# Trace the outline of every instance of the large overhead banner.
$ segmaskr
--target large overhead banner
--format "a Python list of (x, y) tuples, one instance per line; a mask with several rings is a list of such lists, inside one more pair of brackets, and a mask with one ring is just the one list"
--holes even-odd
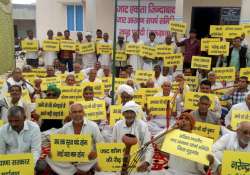
[[(169, 32), (168, 29), (168, 25), (171, 20), (175, 20), (175, 0), (140, 0), (140, 6), (138, 6), (138, 0), (118, 0), (117, 15), (117, 35), (121, 34), (125, 35), (129, 42), (132, 38), (132, 33), (138, 30), (138, 22), (140, 22), (140, 39), (144, 41), (148, 41), (148, 35), (152, 30), (157, 36), (157, 41), (162, 41)], [(137, 14), (140, 13), (140, 15)]]

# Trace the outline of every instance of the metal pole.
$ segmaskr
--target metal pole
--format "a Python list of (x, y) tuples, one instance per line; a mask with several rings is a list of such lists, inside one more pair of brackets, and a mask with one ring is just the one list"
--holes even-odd
[(137, 27), (139, 28), (137, 28), (139, 36), (140, 36), (140, 5), (141, 1), (140, 3), (141, 0), (138, 0), (138, 26)]
[(119, 0), (115, 0), (115, 5), (114, 20), (114, 28), (113, 43), (113, 57), (112, 61), (113, 59), (112, 66), (112, 105), (114, 105), (115, 101), (114, 96), (115, 98), (115, 75), (116, 73), (115, 68), (116, 52), (116, 36), (117, 22), (116, 24), (117, 18), (117, 1)]

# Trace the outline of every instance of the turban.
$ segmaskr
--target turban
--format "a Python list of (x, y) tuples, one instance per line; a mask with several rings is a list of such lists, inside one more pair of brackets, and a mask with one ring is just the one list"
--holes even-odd
[(123, 92), (127, 92), (126, 93), (132, 96), (134, 96), (134, 89), (130, 86), (126, 84), (123, 84), (119, 86), (118, 89), (118, 93), (120, 96)]
[(178, 117), (178, 121), (181, 116), (184, 118), (187, 118), (190, 122), (191, 126), (191, 130), (194, 128), (195, 124), (195, 120), (192, 114), (188, 112), (185, 112), (181, 113), (182, 114)]
[(137, 114), (139, 109), (139, 105), (133, 101), (130, 101), (128, 102), (123, 106), (121, 111), (122, 113), (126, 111), (132, 111), (136, 113)]
[(86, 31), (85, 36), (92, 36), (91, 32), (87, 32)]
[(47, 91), (52, 91), (55, 95), (59, 96), (61, 92), (61, 90), (55, 85), (57, 84), (48, 84)]

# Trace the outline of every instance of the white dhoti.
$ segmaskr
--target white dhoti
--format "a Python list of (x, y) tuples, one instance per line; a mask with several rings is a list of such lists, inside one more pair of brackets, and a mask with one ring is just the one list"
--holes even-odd
[(101, 66), (105, 66), (103, 65), (108, 66), (110, 67), (111, 63), (111, 59), (110, 55), (102, 54), (101, 54), (98, 59), (98, 60), (101, 64)]
[(57, 162), (52, 160), (48, 157), (47, 156), (46, 161), (53, 171), (60, 175), (72, 175), (78, 171), (79, 170), (86, 172), (90, 170), (97, 162), (97, 160), (93, 160), (89, 162), (85, 163), (74, 164), (74, 165), (70, 163), (66, 162)]
[(141, 70), (143, 65), (143, 60), (140, 56), (136, 55), (130, 55), (128, 59), (128, 64), (132, 66), (133, 68), (133, 70)]
[(43, 55), (44, 59), (44, 63), (45, 67), (48, 66), (53, 66), (54, 61), (57, 57), (57, 52), (51, 51), (45, 51)]
[(94, 67), (95, 64), (97, 60), (96, 57), (95, 53), (91, 53), (83, 55), (82, 61), (83, 63), (83, 69)]

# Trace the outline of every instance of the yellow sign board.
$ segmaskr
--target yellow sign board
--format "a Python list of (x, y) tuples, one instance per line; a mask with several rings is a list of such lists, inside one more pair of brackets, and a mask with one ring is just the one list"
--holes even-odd
[(61, 85), (61, 79), (57, 77), (50, 77), (46, 78), (42, 78), (41, 89), (42, 91), (46, 91), (49, 84), (56, 84), (57, 86), (57, 87)]
[(138, 84), (143, 83), (144, 83), (150, 79), (153, 79), (155, 74), (154, 71), (137, 70), (136, 69), (135, 75), (135, 79)]
[(44, 40), (42, 46), (44, 51), (59, 51), (59, 44), (60, 44), (59, 40)]
[(126, 44), (126, 49), (125, 50), (126, 54), (133, 55), (139, 55), (140, 53), (141, 44), (137, 44), (130, 43)]
[(174, 21), (170, 21), (169, 24), (169, 31), (174, 32), (181, 34), (185, 34), (186, 33), (186, 29), (187, 27), (186, 23), (182, 22)]
[(190, 133), (179, 130), (175, 130), (168, 133), (165, 137), (165, 138), (161, 151), (163, 151), (180, 157), (197, 162), (208, 166), (209, 162), (207, 159), (207, 155), (211, 154), (211, 149), (213, 142), (213, 140), (205, 137)]
[(146, 102), (146, 98), (145, 94), (140, 92), (136, 91), (134, 94), (133, 100), (138, 104), (142, 106), (144, 106), (144, 105)]
[(195, 124), (194, 128), (192, 132), (201, 136), (213, 139), (215, 142), (220, 136), (220, 127), (219, 125), (209, 124), (211, 123), (199, 122), (195, 122)]
[(201, 41), (201, 51), (208, 51), (210, 41), (211, 42), (220, 42), (220, 38), (202, 38)]
[(141, 88), (137, 91), (144, 94), (145, 94), (146, 97), (153, 96), (157, 93), (161, 91), (161, 88)]
[(155, 115), (166, 116), (166, 112), (168, 101), (170, 101), (172, 97), (168, 96), (164, 97), (157, 97), (153, 96), (155, 97), (148, 97), (147, 100), (147, 106), (150, 111), (150, 114)]
[(243, 30), (243, 26), (239, 25), (224, 25), (223, 28), (223, 37), (228, 39), (232, 39), (236, 37), (241, 37), (242, 33), (244, 32)]
[(246, 36), (250, 36), (250, 23), (245, 23), (240, 25), (243, 26), (243, 32), (244, 32)]
[(46, 77), (47, 73), (46, 74), (46, 69), (44, 68), (34, 68), (36, 69), (32, 69), (32, 73), (35, 73), (35, 76), (40, 77)]
[(173, 45), (160, 44), (156, 46), (156, 56), (162, 58), (163, 58), (168, 54), (172, 54), (174, 53), (174, 49)]
[(249, 175), (250, 171), (250, 161), (249, 156), (250, 158), (250, 154), (249, 152), (231, 151), (227, 150), (223, 152), (222, 165), (222, 170), (221, 175)]
[(197, 90), (198, 86), (198, 77), (194, 76), (187, 76), (183, 77), (185, 78), (185, 82), (189, 87), (191, 92), (192, 90), (193, 92)]
[(97, 53), (100, 54), (112, 54), (112, 44), (106, 43), (97, 43)]
[(215, 72), (217, 81), (227, 81), (225, 82), (235, 81), (235, 67), (222, 67), (220, 68), (213, 68), (214, 73)]
[(81, 54), (85, 54), (94, 53), (95, 51), (95, 47), (96, 49), (95, 44), (94, 42), (89, 42), (87, 43), (83, 43), (79, 44), (79, 53)]
[(164, 60), (164, 66), (167, 67), (172, 67), (176, 65), (177, 65), (177, 66), (182, 64), (183, 62), (183, 57), (182, 53), (178, 53), (174, 54), (171, 54), (165, 55)]
[(116, 50), (116, 61), (126, 61), (127, 59), (127, 53), (126, 55), (125, 50)]
[(122, 108), (122, 105), (111, 105), (110, 108), (110, 126), (114, 126), (117, 121), (122, 119), (124, 118), (121, 112)]
[(208, 55), (219, 55), (228, 56), (229, 54), (229, 49), (230, 43), (228, 42), (209, 42)]
[(24, 153), (26, 154), (12, 154), (0, 155), (0, 174), (3, 175), (8, 175), (12, 174), (19, 175), (33, 175), (34, 173), (35, 166), (34, 162), (34, 158), (32, 154), (28, 153)]
[(221, 25), (210, 25), (210, 33), (211, 37), (215, 37), (222, 38), (223, 36), (223, 26)]
[(88, 162), (88, 156), (91, 151), (92, 141), (91, 137), (90, 135), (86, 135), (78, 134), (80, 135), (72, 134), (52, 134), (50, 135), (51, 145), (51, 156), (52, 160), (56, 161), (65, 162)]
[(28, 52), (33, 52), (38, 51), (39, 47), (38, 44), (38, 40), (22, 40), (21, 43), (22, 50), (24, 50)]
[(94, 93), (94, 97), (103, 98), (104, 96), (104, 87), (103, 83), (86, 82), (83, 82), (81, 85), (81, 86), (83, 89), (87, 86), (89, 86), (93, 87)]
[(140, 49), (140, 56), (152, 59), (155, 59), (156, 55), (156, 47), (154, 47), (146, 45), (142, 45)]
[(249, 81), (250, 79), (250, 67), (246, 67), (248, 68), (240, 68), (240, 77), (243, 76), (249, 77), (248, 78)]
[(65, 117), (69, 115), (69, 105), (68, 101), (63, 100), (59, 99), (36, 99), (36, 111), (42, 120), (43, 119), (57, 119), (61, 120), (65, 118)]
[(4, 121), (2, 120), (0, 120), (0, 128), (3, 124), (4, 126)]
[(83, 100), (83, 87), (79, 86), (61, 86), (60, 89), (61, 90), (60, 99), (63, 100), (74, 101), (72, 102), (77, 101)]
[(250, 112), (238, 110), (233, 110), (232, 113), (231, 123), (232, 129), (236, 130), (238, 126), (241, 122), (246, 121), (250, 122)]
[(75, 51), (76, 50), (76, 46), (74, 41), (72, 40), (60, 40), (60, 49), (63, 50)]
[(190, 91), (186, 93), (184, 103), (184, 108), (187, 109), (196, 110), (198, 107), (198, 102), (200, 97), (203, 96), (208, 96), (211, 102), (211, 104), (210, 109), (214, 109), (215, 105), (215, 100), (216, 96), (213, 94), (209, 94), (197, 92), (190, 92)]
[(210, 70), (211, 66), (211, 57), (197, 56), (192, 56), (191, 68), (198, 69)]

